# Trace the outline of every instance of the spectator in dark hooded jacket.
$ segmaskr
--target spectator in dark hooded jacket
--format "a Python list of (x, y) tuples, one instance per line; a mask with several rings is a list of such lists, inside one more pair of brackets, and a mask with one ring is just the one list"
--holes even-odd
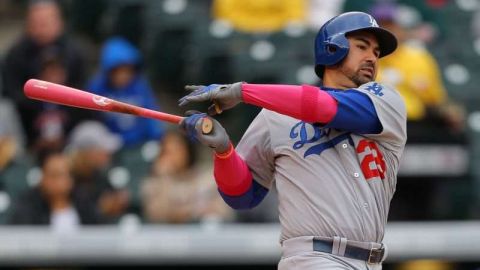
[[(90, 82), (87, 88), (92, 92), (99, 95), (108, 97), (119, 101), (155, 110), (159, 110), (155, 97), (151, 88), (142, 73), (142, 69), (141, 56), (139, 50), (123, 38), (115, 37), (106, 41), (102, 51), (100, 70)], [(159, 122), (154, 120), (124, 114), (112, 113), (103, 113), (103, 121), (111, 131), (121, 136), (126, 147), (140, 144), (150, 140), (159, 140), (163, 133), (163, 128)]]
[[(36, 124), (40, 115), (46, 110), (45, 103), (31, 100), (25, 97), (23, 90), (24, 83), (31, 78), (43, 79), (79, 88), (85, 84), (86, 63), (85, 54), (72, 38), (66, 34), (63, 17), (58, 3), (53, 0), (35, 0), (28, 3), (26, 14), (25, 28), (24, 32), (8, 51), (5, 57), (2, 69), (4, 96), (14, 103), (19, 113), (26, 137), (28, 146), (33, 146), (40, 135)], [(67, 132), (80, 121), (90, 117), (89, 113), (84, 110), (71, 108), (61, 108), (65, 115), (63, 131)], [(58, 67), (55, 76), (60, 81), (52, 80), (51, 76), (41, 76), (47, 73), (52, 74), (52, 67), (47, 68), (51, 71), (46, 72), (47, 65), (52, 55), (56, 58), (58, 65), (63, 73), (60, 77)]]

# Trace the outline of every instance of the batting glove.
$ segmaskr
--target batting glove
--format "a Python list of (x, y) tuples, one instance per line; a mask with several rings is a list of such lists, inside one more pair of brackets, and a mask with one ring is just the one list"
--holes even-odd
[(213, 115), (218, 114), (225, 110), (232, 108), (242, 101), (242, 82), (238, 82), (233, 84), (225, 84), (221, 85), (217, 84), (212, 84), (208, 86), (198, 85), (189, 85), (185, 86), (185, 89), (192, 92), (179, 100), (179, 106), (183, 106), (191, 102), (213, 101), (214, 103), (209, 107), (208, 111), (209, 115)]
[[(196, 111), (186, 111), (186, 117), (179, 124), (182, 130), (184, 130), (190, 139), (199, 141), (201, 143), (211, 148), (218, 154), (222, 154), (227, 152), (230, 148), (230, 140), (228, 135), (226, 131), (220, 123), (214, 119), (209, 117), (205, 113), (201, 113)], [(213, 128), (211, 132), (205, 135), (202, 131), (202, 125), (205, 118), (209, 118), (213, 124)]]

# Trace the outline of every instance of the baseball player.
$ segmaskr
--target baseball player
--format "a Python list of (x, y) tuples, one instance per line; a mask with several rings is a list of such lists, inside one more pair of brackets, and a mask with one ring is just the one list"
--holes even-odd
[(397, 171), (406, 140), (406, 113), (402, 99), (395, 90), (374, 82), (378, 59), (391, 53), (397, 48), (397, 41), (393, 34), (379, 27), (376, 22), (369, 14), (358, 12), (348, 12), (332, 18), (321, 27), (315, 39), (316, 74), (322, 79), (322, 87), (307, 86), (250, 84), (242, 82), (227, 85), (187, 86), (193, 92), (179, 100), (181, 106), (192, 102), (215, 101), (209, 111), (213, 113), (231, 108), (241, 102), (256, 105), (264, 108), (253, 121), (236, 148), (234, 149), (224, 128), (215, 119), (213, 133), (207, 134), (201, 133), (201, 125), (207, 114), (191, 113), (181, 124), (188, 134), (214, 150), (214, 175), (219, 190), (225, 202), (235, 209), (249, 209), (260, 203), (272, 185), (276, 185), (278, 193), (281, 233), (282, 258), (278, 269), (381, 269), (381, 264), (386, 256), (386, 248), (382, 241), (390, 203), (395, 190)]

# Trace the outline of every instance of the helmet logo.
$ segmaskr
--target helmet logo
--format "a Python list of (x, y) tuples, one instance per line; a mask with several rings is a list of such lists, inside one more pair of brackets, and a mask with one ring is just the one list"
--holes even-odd
[(379, 26), (374, 18), (370, 15), (369, 14), (370, 22), (371, 26), (374, 27), (379, 27)]

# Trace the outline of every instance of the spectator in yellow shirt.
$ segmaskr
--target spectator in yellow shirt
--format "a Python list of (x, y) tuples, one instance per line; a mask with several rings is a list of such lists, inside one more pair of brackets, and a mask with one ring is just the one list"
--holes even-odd
[(253, 33), (260, 32), (271, 32), (278, 31), (282, 29), (292, 22), (300, 22), (305, 20), (306, 12), (306, 0), (215, 0), (213, 3), (213, 15), (215, 19), (228, 21), (236, 29), (240, 31)]
[(399, 10), (397, 6), (387, 3), (381, 3), (372, 8), (371, 13), (380, 25), (394, 33), (400, 43), (397, 49), (390, 57), (380, 59), (377, 80), (381, 82), (392, 86), (399, 91), (405, 102), (407, 111), (407, 117), (409, 122), (438, 122), (442, 125), (446, 125), (451, 131), (458, 132), (463, 129), (464, 115), (463, 109), (451, 101), (443, 85), (440, 71), (437, 62), (427, 49), (417, 43), (408, 42), (409, 38), (408, 29), (399, 22)]

